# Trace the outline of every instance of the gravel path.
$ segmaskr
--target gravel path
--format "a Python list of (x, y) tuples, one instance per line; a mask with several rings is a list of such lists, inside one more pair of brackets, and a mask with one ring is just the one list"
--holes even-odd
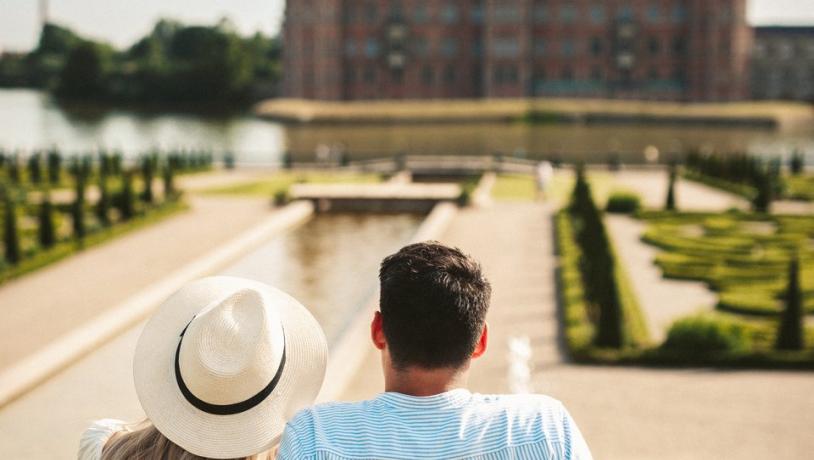
[[(742, 198), (696, 182), (679, 179), (676, 186), (677, 207), (683, 211), (725, 211), (731, 208), (748, 209), (750, 205)], [(669, 181), (669, 177), (667, 171), (653, 171), (629, 170), (609, 174), (615, 183), (616, 187), (631, 190), (640, 195), (646, 208), (661, 209), (665, 206)]]
[(607, 215), (605, 221), (617, 254), (626, 271), (628, 278), (637, 297), (647, 323), (653, 343), (661, 343), (666, 336), (666, 332), (675, 319), (702, 310), (712, 310), (717, 300), (716, 295), (708, 289), (704, 283), (663, 278), (660, 268), (653, 263), (660, 250), (641, 241), (641, 237), (647, 225), (628, 216)]

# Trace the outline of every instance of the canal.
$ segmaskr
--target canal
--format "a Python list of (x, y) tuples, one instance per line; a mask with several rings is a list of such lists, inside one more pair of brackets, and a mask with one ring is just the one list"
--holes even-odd
[(814, 160), (814, 126), (796, 131), (780, 131), (762, 128), (685, 126), (542, 124), (511, 123), (407, 125), (306, 125), (290, 126), (256, 118), (249, 114), (229, 115), (142, 112), (113, 109), (80, 109), (61, 106), (45, 93), (31, 90), (0, 89), (0, 147), (8, 149), (31, 149), (58, 146), (66, 152), (88, 152), (100, 146), (119, 149), (132, 156), (152, 148), (204, 148), (215, 152), (232, 151), (242, 163), (266, 164), (279, 162), (283, 152), (292, 151), (299, 160), (311, 160), (319, 146), (337, 146), (347, 151), (353, 159), (380, 157), (406, 152), (413, 154), (513, 154), (535, 158), (557, 157), (566, 160), (606, 161), (609, 153), (617, 151), (626, 162), (643, 162), (643, 152), (649, 145), (668, 153), (697, 148), (772, 156), (787, 155), (796, 150), (804, 151)]

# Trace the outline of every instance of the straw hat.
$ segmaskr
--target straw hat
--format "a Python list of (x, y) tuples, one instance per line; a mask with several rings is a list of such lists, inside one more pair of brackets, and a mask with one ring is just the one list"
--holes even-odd
[(261, 283), (232, 277), (212, 277), (190, 283), (165, 301), (144, 328), (137, 344), (134, 360), (135, 388), (146, 415), (164, 436), (191, 453), (209, 458), (239, 458), (263, 452), (278, 443), (286, 422), (300, 409), (313, 403), (322, 385), (327, 359), (326, 339), (316, 320), (297, 300), (279, 290)]

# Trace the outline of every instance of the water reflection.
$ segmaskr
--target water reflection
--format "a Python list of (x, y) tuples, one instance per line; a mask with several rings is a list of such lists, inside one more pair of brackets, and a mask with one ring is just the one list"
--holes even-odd
[(356, 159), (396, 155), (402, 152), (417, 154), (511, 154), (533, 158), (554, 157), (604, 162), (614, 152), (626, 161), (643, 161), (643, 150), (651, 145), (668, 154), (691, 148), (703, 148), (722, 151), (742, 151), (762, 155), (787, 155), (796, 150), (805, 151), (814, 161), (814, 126), (800, 131), (776, 131), (757, 128), (724, 128), (718, 127), (617, 125), (613, 126), (501, 124), (439, 124), (431, 125), (403, 124), (360, 126), (355, 125), (287, 126), (247, 115), (200, 115), (184, 113), (141, 113), (121, 110), (69, 109), (57, 106), (45, 93), (29, 90), (0, 90), (0, 146), (25, 149), (40, 148), (56, 145), (69, 152), (85, 152), (100, 146), (119, 149), (129, 154), (136, 154), (157, 146), (165, 148), (204, 148), (219, 152), (229, 150), (235, 152), (240, 161), (248, 163), (279, 163), (283, 151), (290, 150), (299, 159), (313, 159), (319, 145), (340, 145)]
[(293, 295), (309, 308), (323, 327), (330, 341), (340, 333), (353, 309), (360, 307), (375, 289), (378, 271), (378, 265), (383, 257), (395, 251), (408, 241), (416, 230), (422, 218), (418, 215), (390, 215), (384, 216), (357, 214), (324, 214), (308, 222), (304, 227), (276, 238), (223, 271), (223, 274), (247, 277), (274, 285)]

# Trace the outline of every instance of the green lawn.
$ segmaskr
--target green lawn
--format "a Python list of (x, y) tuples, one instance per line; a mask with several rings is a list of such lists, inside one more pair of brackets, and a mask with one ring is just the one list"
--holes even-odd
[(718, 308), (723, 311), (758, 317), (776, 317), (784, 308), (782, 299), (787, 285), (788, 264), (792, 253), (798, 252), (802, 265), (801, 275), (805, 307), (809, 314), (814, 314), (814, 217), (760, 216), (748, 214), (727, 214), (723, 215), (695, 214), (643, 213), (642, 217), (649, 225), (643, 240), (663, 250), (656, 261), (668, 278), (703, 281), (719, 294)]
[(380, 174), (360, 173), (332, 172), (290, 172), (286, 171), (273, 174), (263, 179), (228, 186), (213, 188), (203, 192), (207, 194), (222, 195), (242, 195), (265, 196), (270, 197), (281, 191), (286, 191), (292, 185), (296, 183), (323, 183), (330, 184), (353, 183), (376, 183), (384, 180)]
[(508, 201), (516, 200), (527, 201), (532, 201), (536, 199), (538, 192), (536, 182), (533, 176), (525, 175), (519, 175), (503, 174), (498, 176), (495, 184), (492, 190), (492, 196), (495, 200)]
[(787, 176), (785, 181), (787, 187), (786, 192), (789, 198), (811, 201), (814, 201), (814, 175), (801, 175), (799, 176)]

